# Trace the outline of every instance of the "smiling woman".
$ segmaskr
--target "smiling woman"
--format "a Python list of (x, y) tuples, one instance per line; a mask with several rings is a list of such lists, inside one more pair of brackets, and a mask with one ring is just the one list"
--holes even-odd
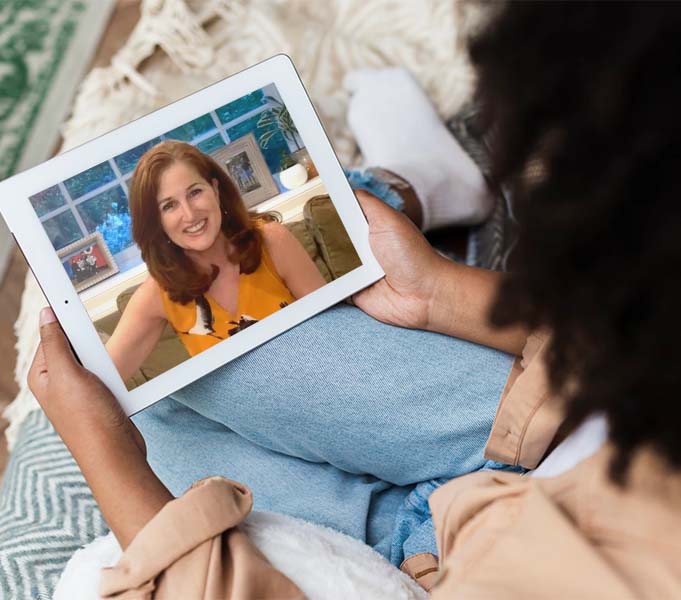
[(156, 346), (167, 323), (171, 325), (192, 357), (324, 285), (325, 281), (304, 249), (291, 233), (271, 217), (248, 213), (235, 185), (215, 161), (190, 144), (173, 141), (165, 141), (151, 148), (140, 160), (135, 170), (130, 189), (130, 208), (133, 238), (139, 247), (150, 276), (134, 293), (106, 347), (122, 377), (126, 382)]

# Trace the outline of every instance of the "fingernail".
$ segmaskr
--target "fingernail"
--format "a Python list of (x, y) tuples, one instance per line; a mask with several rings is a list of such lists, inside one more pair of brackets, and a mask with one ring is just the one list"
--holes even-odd
[(52, 309), (48, 307), (46, 307), (41, 310), (39, 318), (39, 323), (40, 327), (47, 325), (51, 323), (56, 322), (56, 317)]

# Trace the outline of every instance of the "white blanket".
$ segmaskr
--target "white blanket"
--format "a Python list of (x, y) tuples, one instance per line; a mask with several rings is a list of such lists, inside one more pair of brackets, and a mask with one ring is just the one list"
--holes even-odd
[[(416, 582), (387, 562), (384, 558), (362, 542), (328, 528), (311, 524), (299, 519), (273, 513), (257, 512), (251, 514), (242, 527), (253, 542), (275, 567), (289, 577), (310, 600), (344, 600), (351, 599), (421, 600), (427, 598), (427, 594)], [(96, 540), (73, 555), (65, 569), (53, 596), (53, 600), (93, 600), (101, 598), (97, 593), (101, 568), (114, 565), (121, 555), (121, 550), (113, 535), (109, 534)]]

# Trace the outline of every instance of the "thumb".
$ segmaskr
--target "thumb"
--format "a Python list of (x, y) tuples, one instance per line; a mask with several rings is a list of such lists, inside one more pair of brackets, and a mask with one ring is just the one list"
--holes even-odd
[(363, 190), (355, 190), (355, 195), (367, 220), (370, 225), (375, 225), (387, 216), (396, 211), (384, 202), (376, 197), (372, 194)]
[(44, 366), (49, 372), (62, 371), (67, 371), (74, 368), (77, 364), (76, 360), (72, 352), (67, 339), (51, 308), (43, 308), (40, 314), (40, 330), (41, 346), (44, 359)]

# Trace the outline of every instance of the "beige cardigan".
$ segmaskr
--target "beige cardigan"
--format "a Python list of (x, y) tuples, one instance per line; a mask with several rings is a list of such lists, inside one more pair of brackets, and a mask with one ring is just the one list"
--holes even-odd
[[(612, 450), (608, 446), (563, 475), (552, 479), (534, 479), (501, 472), (478, 472), (452, 480), (434, 492), (430, 499), (441, 562), (430, 554), (420, 554), (405, 561), (403, 568), (432, 593), (433, 598), (585, 598), (612, 599), (647, 598), (658, 600), (681, 598), (681, 474), (671, 471), (650, 450), (635, 457), (630, 484), (622, 490), (607, 480), (607, 463)], [(104, 599), (181, 598), (212, 600), (231, 598), (302, 598), (302, 592), (288, 579), (274, 568), (236, 527), (251, 510), (252, 498), (246, 486), (217, 477), (197, 483), (182, 497), (171, 502), (140, 531), (115, 567), (104, 571), (99, 592)], [(486, 449), (488, 458), (532, 468), (543, 458), (562, 420), (560, 402), (549, 394), (544, 367), (545, 338), (535, 334), (529, 338), (522, 359), (517, 360), (504, 391)]]
[(284, 575), (272, 567), (268, 561), (236, 526), (251, 512), (253, 495), (245, 485), (217, 477), (197, 481), (182, 497), (168, 503), (137, 535), (128, 547), (115, 567), (103, 570), (99, 592), (102, 599), (131, 600), (136, 599), (209, 600), (238, 599), (300, 599), (304, 597), (298, 588)]
[[(681, 474), (670, 469), (650, 450), (639, 452), (634, 458), (629, 483), (622, 489), (610, 481), (606, 472), (613, 449), (609, 445), (558, 478), (537, 479), (499, 472), (478, 472), (449, 482), (432, 494), (430, 501), (441, 560), (432, 593), (433, 599), (470, 598), (589, 598), (625, 600), (631, 598), (658, 600), (681, 598)], [(548, 393), (544, 361), (547, 339), (537, 335), (531, 337), (506, 386), (486, 449), (488, 458), (532, 468), (542, 459), (560, 423), (560, 403)]]

